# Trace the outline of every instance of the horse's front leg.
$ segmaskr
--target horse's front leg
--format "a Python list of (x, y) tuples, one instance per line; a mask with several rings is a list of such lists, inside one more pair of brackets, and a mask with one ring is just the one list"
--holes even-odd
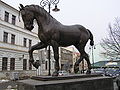
[(40, 42), (36, 44), (31, 47), (28, 52), (29, 52), (29, 59), (30, 63), (32, 63), (34, 67), (38, 69), (39, 65), (38, 62), (34, 62), (33, 53), (34, 49), (35, 50), (41, 49), (47, 47), (47, 45), (43, 44), (45, 43)]
[(55, 70), (52, 75), (53, 76), (58, 76), (59, 66), (59, 46), (57, 42), (55, 41), (50, 42), (52, 43), (53, 52), (54, 52), (55, 65)]

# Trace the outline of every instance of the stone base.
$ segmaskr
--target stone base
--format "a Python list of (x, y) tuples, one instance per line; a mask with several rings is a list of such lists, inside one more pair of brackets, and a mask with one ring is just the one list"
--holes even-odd
[[(98, 76), (90, 77), (85, 77), (84, 75), (84, 78), (74, 78), (72, 75), (72, 78), (63, 80), (64, 79), (58, 80), (51, 80), (51, 79), (47, 81), (47, 79), (43, 80), (33, 80), (35, 79), (22, 80), (18, 82), (18, 90), (114, 90), (113, 87), (113, 79), (109, 77)], [(57, 78), (56, 76), (55, 78)]]
[(76, 79), (85, 78), (98, 77), (103, 76), (100, 74), (75, 74), (75, 75), (61, 76), (34, 76), (30, 78), (33, 79), (41, 81), (48, 81), (59, 80), (63, 80)]

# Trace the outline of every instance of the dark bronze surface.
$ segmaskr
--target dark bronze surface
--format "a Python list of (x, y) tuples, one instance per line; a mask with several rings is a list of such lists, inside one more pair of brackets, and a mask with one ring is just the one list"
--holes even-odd
[(34, 67), (38, 68), (39, 66), (40, 65), (35, 62), (34, 63), (33, 55), (33, 51), (36, 50), (40, 49), (45, 48), (49, 45), (52, 46), (54, 52), (55, 66), (55, 73), (54, 71), (53, 76), (57, 76), (58, 75), (59, 67), (59, 48), (60, 46), (64, 47), (68, 46), (73, 45), (77, 48), (80, 53), (80, 57), (76, 62), (74, 66), (74, 71), (76, 74), (79, 70), (79, 63), (84, 59), (86, 60), (88, 65), (88, 69), (87, 73), (90, 73), (91, 67), (90, 61), (88, 55), (85, 51), (85, 48), (86, 44), (90, 38), (90, 45), (92, 46), (94, 45), (93, 36), (91, 32), (87, 29), (81, 25), (74, 25), (68, 26), (64, 25), (59, 22), (49, 14), (46, 10), (41, 7), (37, 5), (28, 5), (24, 7), (21, 3), (20, 5), (20, 10), (24, 24), (25, 28), (31, 31), (34, 28), (33, 23), (34, 18), (37, 22), (38, 26), (38, 36), (40, 40), (40, 42), (30, 48), (29, 53), (30, 62), (32, 63)]

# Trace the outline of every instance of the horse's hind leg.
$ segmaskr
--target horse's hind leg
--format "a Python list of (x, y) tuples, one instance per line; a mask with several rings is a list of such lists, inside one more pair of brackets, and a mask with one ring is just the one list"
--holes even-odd
[(77, 44), (79, 45), (75, 45), (75, 46), (80, 53), (80, 58), (75, 62), (74, 67), (74, 71), (76, 74), (79, 70), (79, 63), (84, 59), (83, 54), (84, 56), (84, 46), (86, 45), (82, 44)]
[(87, 55), (86, 51), (84, 57), (87, 62), (88, 66), (88, 70), (87, 70), (86, 74), (90, 74), (91, 72), (91, 65), (88, 54)]
[(82, 44), (74, 46), (77, 48), (80, 53), (80, 59), (75, 63), (74, 67), (74, 71), (76, 74), (79, 70), (79, 64), (84, 58), (87, 62), (88, 66), (87, 74), (90, 74), (91, 72), (91, 66), (88, 54), (86, 53), (84, 49), (86, 44)]
[(29, 59), (30, 63), (32, 63), (34, 67), (38, 69), (39, 65), (37, 62), (34, 62), (33, 55), (33, 51), (36, 50), (41, 49), (47, 47), (47, 45), (43, 44), (45, 43), (40, 42), (36, 44), (31, 47), (30, 48), (28, 52), (29, 52)]
[(83, 59), (83, 57), (81, 55), (80, 58), (75, 62), (74, 67), (74, 71), (76, 74), (79, 70), (79, 64)]
[(51, 42), (54, 53), (55, 65), (55, 72), (53, 72), (52, 76), (58, 76), (59, 66), (59, 46), (57, 42), (52, 40)]

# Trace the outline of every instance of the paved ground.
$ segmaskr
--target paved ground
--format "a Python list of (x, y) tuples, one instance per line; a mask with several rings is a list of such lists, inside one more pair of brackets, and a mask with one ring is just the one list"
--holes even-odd
[(0, 83), (0, 90), (6, 90), (8, 86), (11, 87), (11, 85), (14, 89), (15, 88), (17, 84), (16, 85), (16, 81), (10, 81), (8, 82)]

